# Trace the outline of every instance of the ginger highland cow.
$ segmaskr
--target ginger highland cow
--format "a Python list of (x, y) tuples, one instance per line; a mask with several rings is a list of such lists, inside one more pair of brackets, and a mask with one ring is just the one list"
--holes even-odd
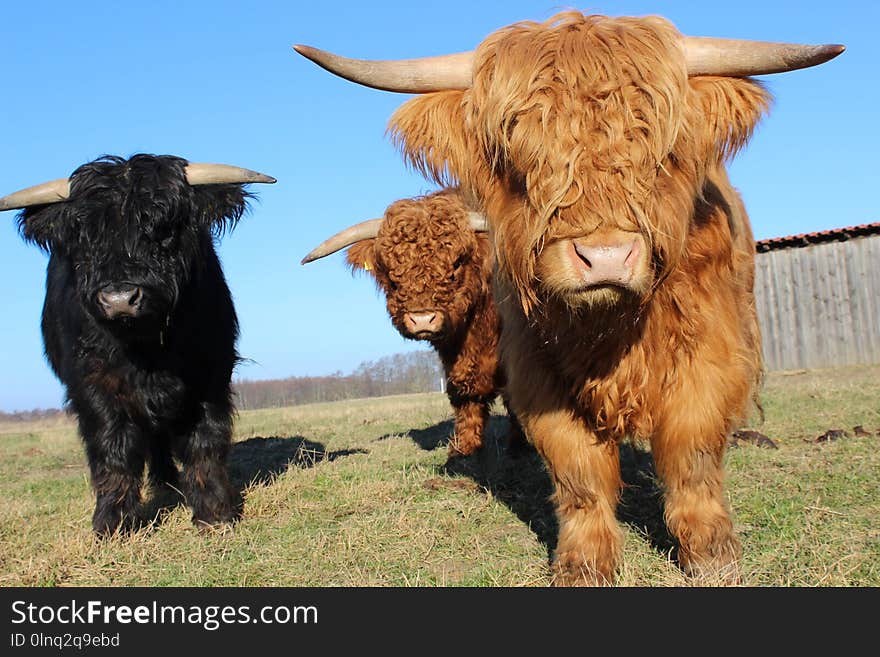
[(500, 344), (511, 406), (545, 462), (552, 479), (560, 534), (551, 569), (556, 584), (605, 584), (613, 581), (623, 540), (614, 512), (621, 488), (618, 443), (627, 436), (649, 442), (664, 487), (666, 523), (678, 543), (679, 563), (688, 574), (737, 581), (740, 549), (724, 494), (722, 465), (727, 436), (748, 413), (763, 371), (753, 293), (754, 241), (745, 208), (725, 172), (725, 162), (744, 146), (771, 101), (766, 90), (749, 76), (817, 65), (842, 52), (843, 46), (802, 46), (684, 37), (662, 17), (612, 18), (565, 12), (544, 23), (525, 22), (502, 29), (486, 38), (474, 52), (429, 59), (363, 64), (304, 47), (297, 50), (344, 77), (382, 89), (422, 94), (404, 104), (391, 119), (392, 134), (410, 163), (443, 184), (457, 183), (488, 218), (495, 251), (495, 297), (504, 328)]
[[(490, 405), (499, 393), (505, 379), (499, 365), (498, 346), (500, 327), (491, 289), (492, 258), (484, 217), (468, 210), (458, 190), (446, 189), (423, 197), (398, 200), (388, 207), (383, 218), (366, 221), (346, 229), (329, 238), (302, 260), (307, 263), (347, 247), (346, 259), (353, 271), (369, 271), (386, 300), (387, 311), (395, 328), (404, 338), (429, 342), (441, 359), (446, 378), (446, 391), (455, 414), (455, 430), (449, 445), (449, 456), (470, 455), (483, 446)], [(515, 418), (511, 417), (511, 443), (514, 448), (520, 447), (523, 440)]]

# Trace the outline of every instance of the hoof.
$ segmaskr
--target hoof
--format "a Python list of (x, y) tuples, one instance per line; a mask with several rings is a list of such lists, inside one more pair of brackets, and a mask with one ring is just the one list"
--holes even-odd
[(551, 579), (551, 586), (566, 587), (578, 586), (585, 587), (611, 586), (615, 582), (612, 568), (599, 569), (571, 553), (562, 553), (557, 556), (552, 566)]
[(234, 527), (234, 523), (230, 521), (214, 523), (209, 523), (195, 520), (192, 522), (202, 536), (210, 536), (229, 537), (233, 536), (235, 532)]

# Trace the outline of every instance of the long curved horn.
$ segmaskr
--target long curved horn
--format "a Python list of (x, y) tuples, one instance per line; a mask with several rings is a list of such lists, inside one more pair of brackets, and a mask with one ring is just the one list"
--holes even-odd
[(468, 52), (416, 59), (396, 60), (362, 60), (343, 57), (329, 52), (305, 45), (294, 45), (294, 50), (330, 72), (353, 82), (381, 90), (403, 93), (423, 93), (453, 89), (467, 89), (472, 85), (473, 51)]
[[(261, 173), (230, 165), (196, 163), (185, 166), (187, 182), (191, 185), (234, 183), (275, 183), (276, 179)], [(70, 183), (68, 178), (61, 178), (15, 192), (0, 199), (0, 211), (19, 209), (31, 206), (55, 203), (66, 200), (70, 194)]]
[(486, 217), (481, 213), (473, 212), (469, 212), (468, 215), (469, 226), (476, 232), (488, 232), (489, 228)]
[(316, 247), (302, 259), (301, 264), (305, 264), (332, 254), (357, 242), (376, 237), (384, 219), (378, 218), (364, 221), (349, 227), (332, 236)]
[[(383, 219), (370, 219), (345, 229), (325, 240), (302, 259), (301, 264), (307, 264), (313, 261), (330, 255), (359, 241), (376, 237)], [(470, 228), (476, 232), (485, 232), (489, 230), (488, 223), (484, 215), (476, 212), (468, 212), (468, 221)]]
[[(294, 45), (296, 51), (332, 73), (356, 83), (381, 90), (404, 93), (423, 93), (445, 90), (470, 88), (472, 82), (474, 51), (434, 57), (400, 60), (362, 60), (348, 58), (305, 45)], [(845, 46), (838, 44), (806, 45), (701, 37), (683, 37), (688, 76), (707, 75), (741, 77), (784, 72), (819, 65), (837, 56), (845, 50)]]
[(807, 45), (688, 36), (683, 39), (689, 76), (710, 75), (732, 77), (744, 77), (785, 72), (819, 65), (839, 55), (845, 50), (845, 46), (839, 44)]
[(0, 198), (0, 211), (19, 209), (35, 205), (50, 204), (66, 200), (70, 195), (69, 178), (61, 178), (21, 190)]
[(210, 184), (220, 184), (237, 183), (241, 184), (252, 183), (275, 183), (276, 179), (270, 176), (244, 168), (225, 164), (189, 163), (185, 169), (187, 181), (191, 186)]

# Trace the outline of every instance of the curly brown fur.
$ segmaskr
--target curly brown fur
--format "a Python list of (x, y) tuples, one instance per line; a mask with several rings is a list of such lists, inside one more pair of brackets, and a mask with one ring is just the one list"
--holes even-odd
[[(449, 445), (450, 455), (469, 455), (481, 447), (491, 404), (504, 382), (498, 358), (499, 319), (492, 297), (491, 282), (492, 260), (488, 239), (485, 234), (475, 233), (468, 225), (468, 208), (457, 189), (448, 189), (417, 198), (398, 200), (387, 208), (378, 236), (352, 245), (347, 251), (347, 261), (353, 270), (368, 270), (385, 296), (387, 309), (394, 326), (404, 338), (428, 340), (441, 358), (447, 381), (447, 394), (455, 412), (455, 433)], [(414, 313), (436, 315), (432, 332), (415, 332), (408, 318)]]
[[(723, 491), (722, 462), (727, 436), (747, 414), (761, 376), (760, 336), (753, 297), (754, 243), (747, 214), (722, 164), (746, 143), (771, 99), (754, 80), (708, 77), (687, 79), (678, 32), (661, 17), (611, 19), (568, 11), (543, 24), (523, 23), (495, 32), (477, 48), (472, 89), (428, 94), (409, 101), (392, 118), (391, 131), (410, 163), (440, 182), (458, 183), (486, 214), (492, 227), (496, 257), (495, 296), (504, 327), (500, 345), (512, 407), (550, 469), (560, 530), (553, 568), (555, 583), (605, 583), (613, 580), (623, 539), (614, 514), (621, 484), (616, 444), (626, 436), (649, 440), (665, 489), (666, 521), (678, 544), (682, 568), (694, 575), (720, 574), (735, 582), (740, 550)], [(623, 283), (590, 285), (591, 263), (583, 251), (622, 244), (632, 248)]]

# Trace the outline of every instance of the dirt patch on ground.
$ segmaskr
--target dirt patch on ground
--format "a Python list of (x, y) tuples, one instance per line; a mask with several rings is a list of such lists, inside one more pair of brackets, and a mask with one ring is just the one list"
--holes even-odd
[(480, 492), (481, 486), (474, 481), (463, 479), (448, 479), (440, 477), (433, 477), (423, 482), (422, 486), (426, 489), (435, 491), (444, 490), (458, 490), (472, 492)]

